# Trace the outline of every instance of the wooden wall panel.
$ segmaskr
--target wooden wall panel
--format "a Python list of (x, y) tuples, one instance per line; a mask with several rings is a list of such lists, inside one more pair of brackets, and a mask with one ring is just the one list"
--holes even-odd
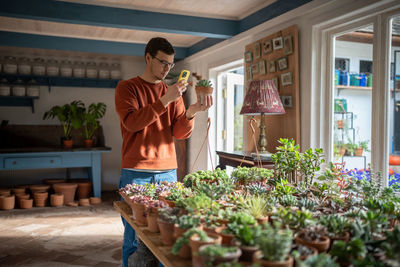
[[(268, 151), (274, 153), (278, 145), (278, 140), (282, 137), (295, 139), (296, 144), (300, 144), (300, 100), (299, 77), (299, 62), (298, 31), (297, 24), (265, 37), (245, 46), (245, 85), (247, 90), (252, 80), (271, 80), (278, 78), (278, 89), (280, 96), (286, 98), (291, 96), (292, 100), (291, 107), (285, 106), (285, 101), (283, 101), (286, 114), (280, 115), (266, 115), (266, 134), (268, 143), (267, 148)], [(246, 136), (247, 141), (244, 147), (244, 151), (255, 151), (252, 131), (249, 125), (250, 116), (246, 116), (244, 121), (247, 126)], [(282, 74), (292, 73), (292, 84), (282, 84)], [(287, 69), (280, 69), (278, 65), (278, 60), (287, 57)], [(274, 39), (282, 37), (282, 48), (274, 49)], [(257, 143), (259, 138), (259, 126), (260, 116), (256, 116), (257, 124), (255, 136)], [(275, 66), (275, 72), (270, 71), (268, 62), (274, 62)], [(262, 66), (260, 71), (260, 63), (265, 61), (265, 73), (262, 72)], [(279, 42), (275, 42), (275, 48), (279, 47)], [(290, 45), (289, 36), (291, 36), (291, 50)], [(279, 66), (284, 67), (285, 63)], [(250, 52), (251, 54), (251, 63), (250, 60)], [(256, 72), (258, 66), (259, 71)], [(284, 62), (284, 59), (279, 62)]]

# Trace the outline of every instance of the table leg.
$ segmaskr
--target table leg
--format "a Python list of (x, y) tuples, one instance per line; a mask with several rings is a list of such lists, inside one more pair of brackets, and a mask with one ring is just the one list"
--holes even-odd
[(92, 163), (88, 170), (90, 179), (91, 179), (93, 186), (93, 193), (95, 197), (101, 197), (101, 158), (100, 153), (92, 153), (91, 157), (92, 159)]

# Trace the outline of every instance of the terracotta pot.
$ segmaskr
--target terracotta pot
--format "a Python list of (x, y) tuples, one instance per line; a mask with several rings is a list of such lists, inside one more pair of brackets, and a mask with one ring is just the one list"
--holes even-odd
[[(178, 254), (181, 258), (187, 259), (191, 258), (191, 249), (189, 245), (187, 244), (185, 244), (180, 250)], [(178, 227), (178, 226), (176, 223), (174, 226), (174, 235), (176, 240), (182, 236), (188, 229)]]
[[(236, 247), (236, 251), (232, 253), (230, 253), (222, 257), (218, 256), (213, 257), (212, 259), (208, 259), (207, 256), (200, 256), (203, 258), (204, 262), (209, 263), (209, 262), (213, 265), (211, 266), (216, 266), (219, 264), (225, 263), (228, 262), (237, 262), (242, 253), (240, 249)], [(204, 245), (199, 248), (199, 252), (205, 249), (211, 245)]]
[(254, 246), (240, 246), (242, 253), (239, 259), (241, 261), (252, 262), (253, 260), (254, 254), (258, 251), (259, 247), (258, 245)]
[(339, 240), (343, 240), (341, 241), (348, 242), (350, 239), (350, 233), (348, 232), (343, 233), (341, 236), (335, 237), (337, 236), (329, 238), (331, 239), (330, 241), (330, 245), (329, 250), (332, 246), (334, 241)]
[(78, 184), (74, 183), (55, 183), (57, 184), (53, 184), (54, 191), (57, 193), (62, 193), (64, 196), (64, 203), (68, 204), (69, 203), (74, 201), (75, 197), (75, 192), (78, 186)]
[(24, 194), (26, 193), (26, 189), (24, 188), (13, 188), (12, 190), (15, 195), (20, 194)]
[(85, 139), (84, 142), (86, 148), (90, 148), (93, 147), (93, 139)]
[(195, 89), (196, 93), (201, 94), (212, 94), (213, 91), (213, 87), (212, 87), (196, 86)]
[(15, 195), (16, 197), (16, 203), (18, 207), (22, 206), (20, 204), (20, 200), (23, 199), (29, 199), (30, 197), (30, 195), (28, 194), (19, 194)]
[(55, 193), (50, 196), (50, 205), (53, 207), (58, 207), (63, 206), (64, 202), (64, 195), (61, 193)]
[(302, 255), (298, 258), (302, 261), (304, 261), (309, 257), (316, 255), (318, 255), (318, 250), (312, 247), (307, 247), (308, 249), (312, 251), (312, 253), (310, 254), (304, 255)]
[(79, 200), (79, 205), (82, 206), (90, 206), (90, 202), (88, 198), (82, 198), (80, 199)]
[(189, 244), (192, 251), (192, 266), (195, 267), (204, 266), (204, 261), (202, 257), (197, 254), (198, 251), (201, 246), (209, 244), (215, 244), (220, 245), (222, 240), (221, 236), (220, 236), (216, 234), (206, 234), (213, 240), (207, 241), (200, 241), (199, 237), (197, 235), (193, 235), (190, 239)]
[(135, 220), (136, 224), (140, 225), (141, 226), (146, 226), (147, 224), (145, 209), (145, 205), (142, 203), (140, 203), (132, 202), (132, 209), (133, 217)]
[(88, 181), (89, 182), (77, 182), (78, 186), (77, 191), (77, 195), (78, 199), (85, 198), (89, 198), (91, 193), (92, 187), (92, 182)]
[(263, 225), (263, 224), (267, 224), (269, 220), (269, 216), (264, 216), (266, 217), (257, 218), (257, 220), (258, 224)]
[(146, 212), (147, 212), (146, 216), (148, 229), (150, 232), (157, 233), (159, 232), (159, 228), (157, 220), (158, 216), (158, 208), (150, 208), (146, 207)]
[(46, 204), (48, 196), (48, 192), (36, 192), (32, 195), (34, 195), (34, 200), (36, 208), (37, 207), (42, 207), (46, 206)]
[(355, 155), (356, 156), (360, 156), (358, 157), (362, 156), (363, 152), (363, 148), (359, 147), (361, 148), (356, 148), (355, 153), (354, 151)]
[(235, 235), (231, 234), (226, 234), (222, 232), (219, 234), (222, 238), (222, 244), (225, 245), (232, 245), (232, 243), (235, 237)]
[(344, 156), (346, 152), (346, 149), (344, 148), (340, 148), (339, 156), (340, 154), (340, 156)]
[(79, 202), (74, 201), (66, 203), (66, 206), (75, 207), (76, 207), (80, 204), (77, 203)]
[(30, 192), (31, 190), (32, 195), (34, 195), (34, 193), (41, 192), (49, 192), (47, 191), (51, 188), (50, 187), (49, 185), (31, 185), (30, 187), (29, 185)]
[(11, 190), (10, 189), (6, 189), (2, 188), (4, 189), (0, 189), (0, 196), (10, 196), (11, 194)]
[(254, 255), (253, 260), (253, 262), (258, 264), (262, 266), (273, 267), (292, 267), (293, 265), (293, 257), (290, 255), (288, 255), (288, 258), (284, 261), (279, 262), (277, 261), (268, 261), (262, 258), (262, 254), (261, 251), (257, 251)]
[(312, 247), (318, 250), (318, 254), (319, 253), (327, 252), (330, 246), (330, 238), (325, 236), (322, 237), (322, 240), (318, 241), (307, 241), (303, 239), (304, 234), (305, 233), (301, 232), (296, 235), (295, 242), (298, 244), (304, 245), (310, 247)]
[(174, 234), (174, 224), (172, 223), (166, 222), (158, 218), (157, 220), (161, 235), (163, 245), (173, 245), (175, 241)]
[(0, 198), (0, 209), (5, 210), (9, 210), (14, 209), (15, 205), (15, 195), (7, 196), (1, 195)]
[(42, 183), (52, 186), (53, 184), (60, 183), (66, 183), (66, 180), (64, 179), (45, 179), (41, 181), (44, 182)]
[(166, 203), (172, 208), (176, 207), (175, 206), (175, 201), (165, 200)]
[(343, 129), (343, 124), (344, 126), (343, 121), (344, 120), (338, 120), (336, 121), (337, 123), (337, 128), (339, 129)]
[(63, 147), (66, 148), (72, 148), (73, 146), (73, 141), (72, 139), (70, 140), (63, 140)]
[(23, 209), (29, 209), (33, 207), (33, 199), (21, 199), (20, 202), (20, 208)]
[(225, 229), (225, 226), (213, 227), (208, 227), (204, 226), (203, 230), (208, 234), (208, 233), (215, 234), (220, 234), (223, 229)]
[(92, 205), (96, 205), (101, 204), (102, 200), (101, 202), (101, 198), (97, 197), (90, 197), (89, 200), (90, 200), (90, 204)]

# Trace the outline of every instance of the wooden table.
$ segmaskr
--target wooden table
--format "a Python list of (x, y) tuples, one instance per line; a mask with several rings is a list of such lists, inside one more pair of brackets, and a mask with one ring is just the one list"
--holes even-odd
[[(246, 153), (241, 151), (225, 152), (227, 151), (216, 151), (216, 152), (219, 157), (219, 164), (217, 167), (224, 169), (228, 166), (236, 167), (241, 166), (251, 167), (258, 166), (258, 158), (250, 153)], [(261, 157), (261, 165), (263, 168), (267, 168), (271, 169), (274, 168), (274, 163), (273, 163), (271, 158), (269, 157)]]
[(160, 262), (166, 267), (177, 267), (192, 266), (192, 261), (183, 259), (178, 256), (173, 255), (171, 252), (172, 246), (167, 246), (162, 243), (160, 233), (153, 233), (149, 231), (146, 226), (138, 226), (133, 219), (132, 215), (132, 211), (128, 204), (123, 201), (114, 201), (114, 207), (125, 219), (133, 228), (136, 232), (139, 237), (147, 247)]

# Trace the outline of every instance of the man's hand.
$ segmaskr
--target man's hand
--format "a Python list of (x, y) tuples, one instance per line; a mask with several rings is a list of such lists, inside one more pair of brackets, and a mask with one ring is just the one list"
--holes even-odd
[[(186, 115), (187, 119), (192, 119), (197, 113), (197, 112), (209, 110), (208, 109), (212, 106), (213, 102), (212, 94), (204, 95), (197, 94), (197, 102), (194, 104), (190, 105), (186, 112)], [(203, 101), (200, 100), (204, 99), (203, 100)]]
[(166, 108), (170, 103), (171, 103), (179, 99), (182, 95), (187, 89), (187, 83), (186, 83), (183, 81), (179, 82), (178, 82), (173, 85), (168, 87), (166, 92), (160, 99), (160, 100)]

